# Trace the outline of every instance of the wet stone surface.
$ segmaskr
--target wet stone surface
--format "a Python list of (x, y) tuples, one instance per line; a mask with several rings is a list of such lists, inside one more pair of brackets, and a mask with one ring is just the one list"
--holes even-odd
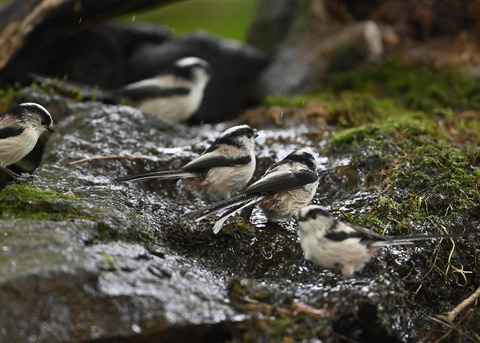
[[(116, 183), (111, 180), (119, 176), (153, 170), (179, 168), (203, 151), (231, 123), (193, 126), (171, 126), (129, 107), (84, 103), (65, 105), (62, 111), (66, 118), (58, 124), (45, 149), (42, 161), (33, 178), (17, 187), (34, 188), (60, 196), (65, 219), (41, 220), (36, 218), (12, 219), (3, 215), (0, 224), (0, 341), (51, 342), (123, 342), (192, 341), (224, 341), (228, 339), (262, 341), (276, 336), (282, 325), (289, 325), (296, 330), (297, 340), (317, 337), (330, 343), (344, 337), (366, 342), (373, 339), (395, 342), (415, 340), (416, 334), (411, 318), (416, 309), (411, 303), (404, 277), (412, 274), (404, 271), (403, 263), (408, 263), (412, 252), (418, 257), (430, 247), (423, 243), (416, 250), (388, 249), (379, 253), (358, 277), (344, 278), (304, 261), (298, 241), (294, 221), (278, 224), (266, 223), (262, 214), (255, 209), (250, 222), (238, 217), (231, 220), (217, 236), (212, 233), (213, 222), (207, 220), (196, 224), (183, 215), (206, 204), (180, 183), (150, 181), (142, 183)], [(354, 211), (370, 201), (363, 172), (351, 164), (350, 155), (319, 156), (318, 151), (325, 143), (323, 134), (312, 135), (313, 126), (306, 123), (299, 125), (260, 124), (257, 143), (258, 169), (255, 177), (259, 177), (271, 163), (282, 158), (294, 149), (304, 148), (316, 156), (322, 182), (314, 201), (334, 209)], [(136, 158), (97, 159), (71, 165), (67, 164), (81, 159), (102, 156), (128, 156)], [(305, 304), (321, 312), (321, 316), (298, 308), (297, 304)], [(417, 311), (433, 311), (427, 307)], [(272, 325), (266, 331), (262, 325)]]

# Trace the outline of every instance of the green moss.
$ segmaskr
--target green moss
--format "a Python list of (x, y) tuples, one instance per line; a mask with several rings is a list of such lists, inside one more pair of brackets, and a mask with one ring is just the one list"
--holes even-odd
[(12, 87), (8, 87), (4, 89), (0, 89), (0, 113), (2, 113), (15, 104), (15, 98), (16, 90)]
[(413, 110), (429, 112), (438, 108), (449, 108), (458, 110), (480, 106), (480, 83), (478, 78), (468, 77), (453, 69), (436, 69), (423, 65), (404, 65), (396, 58), (391, 58), (380, 64), (370, 64), (363, 66), (356, 70), (330, 76), (325, 81), (325, 89), (336, 94), (349, 90), (363, 93), (367, 92), (376, 96), (392, 98), (397, 104)]
[(473, 213), (479, 208), (477, 203), (480, 198), (480, 170), (471, 165), (472, 158), (466, 150), (458, 148), (441, 137), (441, 132), (432, 121), (401, 118), (396, 121), (391, 119), (344, 130), (333, 135), (326, 148), (329, 153), (351, 154), (353, 164), (363, 172), (368, 186), (373, 187), (372, 191), (379, 191), (383, 196), (378, 199), (369, 215), (375, 210), (382, 218), (396, 218), (398, 224), (405, 218), (424, 220), (426, 216), (433, 214), (443, 218), (456, 213)]
[(328, 140), (327, 151), (339, 153), (352, 151), (357, 144), (376, 146), (383, 143), (394, 144), (406, 139), (410, 139), (414, 140), (417, 136), (433, 133), (434, 124), (429, 119), (416, 119), (414, 116), (404, 115), (395, 119), (393, 118), (343, 130), (334, 133), (332, 139)]
[(303, 107), (319, 97), (319, 94), (303, 94), (305, 95), (291, 96), (287, 96), (275, 95), (267, 96), (264, 100), (264, 104), (268, 106), (273, 106), (298, 107)]
[(0, 216), (3, 218), (22, 218), (36, 220), (45, 220), (60, 221), (74, 218), (85, 219), (96, 219), (91, 216), (82, 212), (81, 207), (74, 204), (76, 198), (64, 195), (60, 193), (43, 190), (26, 185), (16, 184), (12, 184), (3, 189), (0, 193)]
[(64, 76), (61, 78), (48, 78), (44, 80), (36, 80), (31, 84), (31, 88), (48, 94), (53, 95), (59, 94), (73, 100), (78, 101), (86, 100), (87, 98), (95, 101), (96, 97), (96, 91), (97, 93), (99, 88), (96, 86), (92, 87), (88, 87), (77, 84), (68, 80), (68, 76)]
[[(480, 78), (468, 77), (455, 70), (437, 70), (426, 66), (404, 65), (395, 58), (391, 58), (380, 64), (369, 64), (348, 72), (329, 74), (324, 81), (324, 87), (316, 92), (292, 97), (284, 96), (274, 96), (266, 98), (265, 104), (292, 107), (305, 107), (313, 101), (322, 101), (327, 111), (327, 122), (337, 129), (350, 128), (363, 129), (362, 125), (376, 124), (380, 121), (388, 121), (383, 124), (394, 124), (411, 119), (416, 119), (421, 128), (435, 128), (436, 132), (429, 132), (460, 143), (476, 147), (480, 142), (480, 122), (472, 115), (462, 115), (461, 112), (480, 108)], [(442, 123), (442, 129), (440, 129), (438, 123)]]

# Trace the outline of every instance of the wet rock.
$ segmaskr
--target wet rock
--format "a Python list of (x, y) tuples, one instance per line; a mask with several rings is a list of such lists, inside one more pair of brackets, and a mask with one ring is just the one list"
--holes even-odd
[[(57, 218), (53, 221), (39, 221), (35, 218), (19, 220), (6, 219), (4, 212), (0, 221), (1, 253), (0, 299), (3, 303), (0, 312), (0, 341), (58, 342), (63, 341), (121, 340), (130, 337), (151, 342), (170, 338), (177, 342), (188, 333), (202, 337), (225, 337), (225, 329), (217, 323), (242, 318), (226, 304), (222, 278), (196, 267), (196, 263), (173, 252), (164, 255), (157, 253), (163, 245), (162, 239), (153, 237), (168, 226), (173, 230), (187, 230), (178, 223), (180, 213), (173, 202), (145, 194), (141, 187), (128, 187), (111, 183), (111, 178), (126, 170), (121, 167), (124, 161), (90, 163), (74, 168), (67, 166), (67, 162), (94, 154), (120, 154), (126, 150), (148, 153), (155, 150), (155, 144), (168, 145), (162, 137), (153, 144), (145, 143), (160, 130), (175, 134), (174, 128), (126, 107), (104, 107), (94, 104), (81, 104), (74, 108), (75, 115), (57, 126), (57, 133), (48, 143), (41, 168), (31, 184), (17, 186), (20, 192), (22, 187), (74, 195), (66, 200), (74, 208), (82, 208), (78, 213), (65, 213), (65, 219)], [(20, 199), (34, 206), (40, 200), (33, 198)], [(165, 210), (156, 214), (153, 208)], [(86, 220), (74, 219), (79, 217), (91, 218)], [(138, 195), (133, 199), (131, 191)], [(137, 128), (127, 134), (131, 127)]]
[[(64, 117), (47, 143), (40, 166), (34, 173), (34, 179), (20, 185), (10, 186), (1, 193), (8, 203), (0, 202), (0, 341), (61, 342), (122, 342), (191, 341), (192, 336), (201, 342), (292, 338), (299, 341), (317, 339), (333, 343), (338, 335), (365, 342), (375, 339), (385, 341), (416, 340), (418, 322), (428, 326), (424, 313), (437, 313), (457, 302), (457, 297), (449, 296), (455, 284), (442, 273), (450, 245), (442, 242), (436, 268), (430, 271), (432, 246), (425, 244), (411, 249), (394, 247), (380, 251), (357, 277), (345, 278), (305, 261), (298, 240), (294, 220), (279, 224), (269, 224), (258, 210), (254, 210), (250, 221), (235, 217), (216, 235), (212, 234), (212, 221), (191, 222), (184, 214), (206, 205), (179, 182), (113, 183), (111, 179), (122, 175), (160, 169), (178, 168), (203, 151), (230, 123), (190, 126), (172, 125), (126, 106), (113, 106), (90, 102), (58, 104), (59, 98), (44, 96), (46, 106), (58, 106)], [(258, 178), (272, 162), (282, 158), (294, 149), (303, 148), (315, 155), (322, 185), (313, 200), (341, 216), (343, 212), (368, 219), (370, 208), (380, 217), (396, 216), (386, 209), (385, 195), (367, 183), (366, 172), (382, 166), (364, 163), (369, 153), (378, 155), (357, 133), (356, 140), (366, 144), (356, 150), (342, 150), (324, 157), (325, 135), (312, 133), (326, 130), (325, 123), (316, 119), (310, 122), (307, 114), (315, 109), (317, 117), (322, 111), (318, 105), (302, 111), (285, 111), (282, 121), (262, 122), (257, 140)], [(46, 203), (55, 205), (48, 218), (37, 216)], [(341, 140), (347, 149), (355, 149), (359, 143)], [(432, 223), (416, 223), (418, 233)], [(25, 194), (15, 198), (12, 193)]]

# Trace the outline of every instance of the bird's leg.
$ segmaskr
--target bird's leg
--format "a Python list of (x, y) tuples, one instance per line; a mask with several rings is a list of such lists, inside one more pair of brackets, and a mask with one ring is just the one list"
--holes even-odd
[(0, 165), (0, 169), (10, 176), (12, 179), (17, 180), (20, 178), (20, 175), (12, 171), (5, 167), (1, 166)]

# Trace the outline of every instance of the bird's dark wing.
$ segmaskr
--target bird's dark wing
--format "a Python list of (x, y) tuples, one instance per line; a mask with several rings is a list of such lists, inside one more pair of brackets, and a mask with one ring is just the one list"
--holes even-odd
[(359, 232), (355, 232), (335, 231), (330, 231), (325, 234), (325, 238), (326, 238), (333, 241), (343, 241), (350, 238), (360, 238), (360, 240), (364, 239), (367, 237), (365, 236)]
[(3, 139), (20, 135), (24, 130), (23, 128), (17, 127), (6, 127), (0, 129), (0, 139)]
[(352, 224), (347, 224), (350, 226), (366, 239), (381, 241), (387, 240), (388, 238), (376, 232), (366, 228)]
[(318, 239), (326, 238), (332, 241), (340, 242), (352, 238), (356, 238), (360, 241), (366, 242), (370, 242), (385, 241), (386, 239), (385, 237), (365, 228), (351, 224), (348, 224), (339, 220), (332, 221), (331, 227), (327, 229), (324, 235), (320, 235)]
[(246, 193), (268, 193), (281, 191), (285, 191), (298, 188), (317, 181), (318, 177), (316, 173), (306, 170), (282, 170), (280, 171), (276, 171), (269, 173), (247, 188)]
[(165, 97), (169, 97), (179, 95), (186, 95), (190, 93), (191, 89), (187, 87), (178, 86), (168, 87), (163, 87), (154, 83), (148, 82), (144, 82), (140, 81), (140, 82), (133, 84), (127, 86), (123, 88), (115, 90), (114, 93), (115, 94), (122, 97), (126, 97), (134, 101), (148, 98)]
[(190, 162), (185, 165), (182, 169), (190, 171), (191, 170), (206, 169), (214, 167), (227, 167), (244, 165), (250, 163), (252, 159), (250, 156), (232, 157), (227, 157), (227, 156), (214, 153), (207, 153), (202, 155)]

